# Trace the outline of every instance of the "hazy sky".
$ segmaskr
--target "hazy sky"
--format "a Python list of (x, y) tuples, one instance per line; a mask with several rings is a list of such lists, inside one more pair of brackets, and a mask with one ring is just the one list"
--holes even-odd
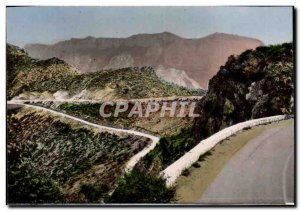
[(291, 41), (293, 38), (292, 7), (7, 7), (7, 41), (12, 44), (20, 46), (29, 43), (51, 43), (72, 38), (82, 38), (87, 36), (102, 37), (126, 37), (140, 33), (155, 33), (167, 31), (171, 32), (186, 38), (199, 38), (215, 32), (220, 32), (240, 35), (249, 37), (258, 38), (266, 44), (273, 44)]

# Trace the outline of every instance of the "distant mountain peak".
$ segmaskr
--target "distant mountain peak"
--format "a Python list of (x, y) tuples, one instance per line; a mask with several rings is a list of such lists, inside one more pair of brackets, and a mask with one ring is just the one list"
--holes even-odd
[(74, 41), (83, 40), (94, 40), (98, 39), (92, 36), (86, 36), (88, 37), (80, 38), (71, 38), (70, 41)]
[(182, 38), (177, 35), (167, 31), (163, 31), (165, 32), (157, 33), (143, 33), (130, 36), (129, 38), (150, 38), (148, 37), (157, 38), (167, 38), (182, 39)]
[(92, 36), (88, 36), (83, 39), (96, 39), (96, 38)]
[(264, 45), (264, 43), (258, 39), (250, 37), (243, 36), (235, 34), (232, 34), (220, 32), (215, 32), (215, 33), (208, 35), (205, 37), (203, 38), (210, 38), (221, 39), (225, 38), (240, 39), (245, 39), (243, 40), (249, 39), (247, 40), (251, 39), (261, 43), (261, 45)]
[(173, 33), (166, 31), (165, 31), (161, 33), (157, 33), (160, 34), (164, 36), (169, 36), (178, 37), (179, 39), (179, 36)]

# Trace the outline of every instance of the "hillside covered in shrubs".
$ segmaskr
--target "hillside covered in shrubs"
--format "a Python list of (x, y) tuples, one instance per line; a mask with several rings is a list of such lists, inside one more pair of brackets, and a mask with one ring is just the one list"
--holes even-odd
[[(46, 112), (23, 108), (20, 110), (9, 111), (7, 118), (8, 124), (8, 192), (10, 203), (30, 203), (87, 202), (101, 202), (107, 195), (111, 191), (115, 188), (118, 180), (124, 172), (125, 163), (135, 154), (144, 148), (149, 143), (147, 139), (133, 136), (121, 137), (107, 133), (93, 131), (92, 129), (59, 119)], [(90, 186), (96, 188), (97, 196), (90, 196), (90, 192), (96, 191), (88, 191)]]
[(123, 99), (160, 97), (177, 96), (187, 96), (204, 94), (205, 90), (192, 90), (164, 81), (156, 75), (155, 70), (150, 67), (137, 68), (133, 67), (111, 70), (100, 70), (93, 73), (81, 74), (63, 61), (56, 58), (45, 60), (39, 60), (33, 59), (23, 50), (17, 47), (8, 44), (7, 47), (7, 95), (8, 99), (15, 97), (18, 99), (53, 99), (56, 92), (61, 92), (68, 93), (63, 97), (68, 98), (74, 97), (77, 99)]
[[(39, 92), (40, 91), (34, 88), (38, 83), (41, 87), (47, 82), (62, 88), (67, 88), (67, 84), (63, 83), (62, 79), (68, 80), (66, 79), (71, 78), (78, 74), (75, 69), (72, 68), (67, 64), (61, 60), (54, 58), (46, 60), (39, 60), (31, 58), (23, 49), (7, 44), (7, 50), (6, 48), (7, 58), (7, 98), (9, 99), (22, 93), (28, 91), (35, 91)], [(50, 95), (49, 90), (42, 90), (43, 94), (46, 98)]]

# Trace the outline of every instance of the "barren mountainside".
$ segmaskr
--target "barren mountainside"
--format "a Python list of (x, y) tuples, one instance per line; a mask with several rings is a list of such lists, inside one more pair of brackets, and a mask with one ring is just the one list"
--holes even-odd
[[(221, 33), (217, 33), (198, 39), (185, 39), (168, 32), (155, 34), (140, 34), (125, 38), (100, 38), (88, 37), (81, 39), (74, 38), (51, 45), (35, 44), (29, 44), (25, 46), (25, 50), (33, 57), (39, 59), (48, 59), (54, 57), (60, 58), (72, 66), (77, 68), (80, 72), (93, 72), (105, 69), (114, 69), (137, 66), (137, 67), (148, 66), (163, 69), (163, 74), (160, 70), (161, 75), (165, 78), (174, 78), (174, 74), (184, 76), (180, 83), (184, 84), (187, 86), (199, 88), (199, 86), (206, 88), (209, 80), (214, 76), (221, 65), (225, 63), (228, 57), (233, 54), (237, 55), (248, 49), (253, 49), (264, 44), (256, 39)], [(195, 86), (194, 80), (199, 84)], [(178, 74), (178, 71), (183, 73)]]

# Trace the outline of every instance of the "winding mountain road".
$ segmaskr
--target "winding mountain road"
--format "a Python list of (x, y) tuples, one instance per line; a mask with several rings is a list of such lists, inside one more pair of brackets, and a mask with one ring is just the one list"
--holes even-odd
[(67, 99), (48, 99), (42, 100), (43, 99), (38, 99), (28, 100), (30, 99), (22, 100), (12, 100), (7, 102), (10, 103), (42, 103), (49, 102), (68, 103), (98, 103), (111, 101), (114, 102), (139, 102), (158, 101), (178, 100), (183, 100), (181, 101), (188, 100), (199, 100), (204, 97), (202, 96), (172, 96), (174, 97), (169, 97), (151, 98), (147, 98), (127, 99), (120, 99), (104, 100), (100, 100), (80, 99), (71, 99), (73, 98)]
[(59, 116), (71, 119), (78, 122), (97, 128), (110, 133), (119, 134), (129, 134), (147, 138), (151, 139), (151, 143), (147, 146), (141, 151), (132, 157), (127, 163), (125, 169), (125, 171), (130, 171), (137, 163), (137, 162), (155, 147), (159, 140), (159, 137), (148, 134), (133, 130), (129, 130), (110, 127), (100, 125), (89, 122), (73, 116), (40, 106), (27, 104), (24, 104), (18, 101), (7, 101), (8, 109), (11, 109), (19, 107), (24, 107), (36, 109), (46, 111)]
[(201, 204), (252, 204), (294, 204), (294, 124), (291, 120), (289, 123), (279, 127), (271, 128), (266, 129), (263, 133), (249, 142), (228, 162), (201, 197), (198, 202)]

